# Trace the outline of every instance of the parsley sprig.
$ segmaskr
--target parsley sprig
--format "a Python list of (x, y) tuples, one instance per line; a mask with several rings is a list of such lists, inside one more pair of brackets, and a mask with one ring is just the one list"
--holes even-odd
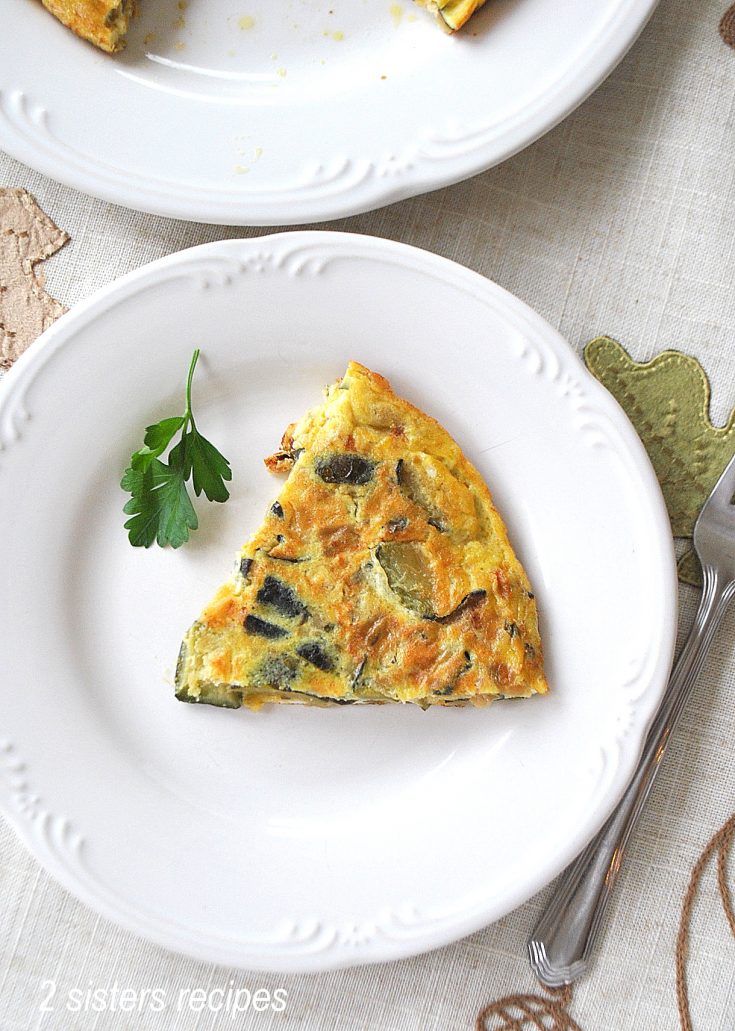
[[(189, 531), (197, 529), (198, 519), (186, 486), (187, 481), (191, 478), (196, 496), (203, 492), (210, 501), (224, 502), (230, 497), (225, 482), (232, 479), (230, 463), (197, 429), (192, 411), (191, 390), (194, 371), (200, 354), (198, 348), (193, 354), (189, 369), (186, 388), (186, 409), (183, 415), (167, 418), (146, 428), (143, 447), (134, 453), (121, 481), (122, 490), (132, 495), (122, 510), (130, 517), (125, 524), (130, 542), (134, 547), (150, 547), (155, 541), (160, 546), (179, 547), (189, 539)], [(180, 430), (181, 438), (170, 451), (167, 464), (160, 459)]]

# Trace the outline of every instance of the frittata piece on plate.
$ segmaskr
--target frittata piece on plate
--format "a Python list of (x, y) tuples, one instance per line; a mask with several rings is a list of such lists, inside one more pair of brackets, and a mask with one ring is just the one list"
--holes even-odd
[(454, 441), (436, 421), (397, 396), (383, 377), (352, 361), (343, 378), (327, 389), (325, 402), (286, 430), (280, 449), (265, 462), (271, 470), (288, 472), (288, 479), (260, 527), (242, 549), (235, 570), (185, 636), (177, 665), (176, 696), (184, 701), (257, 708), (266, 702), (300, 702), (312, 705), (412, 702), (421, 706), (484, 705), (494, 698), (526, 696), (547, 692), (534, 596), (485, 483)]
[(124, 47), (130, 19), (134, 10), (135, 0), (42, 0), (43, 5), (66, 26), (80, 36), (108, 53), (116, 52)]
[(453, 32), (461, 28), (480, 7), (484, 5), (485, 0), (418, 0), (416, 1), (434, 13), (442, 26), (449, 32)]
[[(81, 37), (109, 53), (117, 52), (125, 46), (125, 38), (135, 5), (135, 0), (41, 0), (45, 7), (65, 25)], [(462, 27), (477, 9), (483, 5), (486, 0), (416, 0), (434, 13), (442, 26), (448, 31), (453, 32)]]

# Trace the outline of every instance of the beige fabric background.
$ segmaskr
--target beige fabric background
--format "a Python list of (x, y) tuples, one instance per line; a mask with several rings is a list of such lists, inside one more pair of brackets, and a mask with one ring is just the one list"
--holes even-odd
[[(331, 225), (420, 245), (466, 264), (511, 290), (537, 309), (578, 348), (603, 331), (622, 340), (639, 359), (671, 345), (697, 354), (711, 377), (716, 422), (735, 401), (735, 57), (716, 33), (727, 0), (664, 0), (637, 45), (603, 86), (557, 129), (504, 165), (453, 188)], [(146, 944), (94, 915), (49, 879), (0, 821), (0, 1030), (211, 1031), (232, 1027), (357, 1031), (446, 1031), (471, 1027), (480, 1006), (500, 993), (534, 988), (525, 957), (525, 940), (547, 896), (545, 891), (495, 926), (441, 951), (400, 963), (315, 976), (268, 976), (200, 965)], [(732, 612), (719, 633), (692, 703), (673, 742), (642, 825), (631, 846), (593, 969), (577, 989), (572, 1011), (585, 1031), (675, 1029), (678, 1025), (674, 988), (674, 947), (680, 902), (692, 864), (711, 834), (735, 808), (735, 618)], [(27, 187), (73, 242), (46, 264), (48, 290), (69, 307), (120, 274), (162, 255), (204, 241), (265, 232), (172, 222), (106, 205), (62, 187), (0, 154), (0, 184)], [(73, 1016), (61, 1008), (45, 1016), (39, 1012), (44, 978), (57, 980), (59, 1001), (74, 987), (162, 987), (171, 997), (182, 987), (281, 987), (289, 993), (284, 1014), (179, 1015), (171, 1008), (142, 1018), (111, 1012)], [(735, 952), (711, 877), (695, 912), (691, 970), (692, 1011), (697, 1031), (731, 1031), (735, 1026)], [(691, 624), (697, 592), (681, 588), (681, 630)]]

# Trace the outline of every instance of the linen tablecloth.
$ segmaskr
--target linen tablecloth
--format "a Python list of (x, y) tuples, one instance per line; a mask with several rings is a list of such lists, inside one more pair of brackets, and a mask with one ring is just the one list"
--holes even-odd
[[(329, 228), (384, 236), (432, 250), (469, 266), (520, 296), (558, 328), (576, 350), (599, 332), (616, 336), (640, 360), (671, 346), (697, 355), (712, 379), (712, 417), (721, 424), (735, 401), (735, 55), (716, 33), (726, 0), (664, 0), (634, 48), (600, 89), (558, 127), (519, 155), (468, 182), (375, 212), (330, 224)], [(507, 918), (461, 942), (416, 959), (322, 975), (290, 976), (249, 973), (199, 964), (145, 943), (99, 918), (52, 881), (0, 820), (0, 1030), (203, 1031), (232, 1027), (362, 1031), (441, 1031), (470, 1028), (481, 1005), (500, 994), (535, 989), (525, 958), (525, 941), (548, 896), (548, 888)], [(676, 1029), (678, 1023), (674, 985), (674, 951), (680, 904), (692, 864), (710, 836), (735, 807), (735, 612), (723, 624), (628, 853), (592, 970), (576, 989), (571, 1010), (584, 1031)], [(72, 242), (45, 264), (48, 291), (69, 307), (121, 274), (180, 248), (218, 239), (269, 232), (169, 221), (108, 205), (63, 187), (0, 154), (0, 185), (26, 187)], [(735, 1026), (735, 950), (711, 876), (695, 908), (691, 941), (690, 990), (694, 1027), (700, 1031), (731, 1031)], [(231, 986), (287, 991), (283, 1012), (178, 1012), (173, 1002), (182, 988), (225, 989)], [(145, 987), (164, 989), (167, 1005), (159, 1012), (70, 1012), (64, 1005), (71, 991), (116, 985), (139, 992)], [(680, 633), (691, 625), (698, 592), (681, 587)], [(57, 987), (52, 1012), (40, 1011), (49, 980)]]

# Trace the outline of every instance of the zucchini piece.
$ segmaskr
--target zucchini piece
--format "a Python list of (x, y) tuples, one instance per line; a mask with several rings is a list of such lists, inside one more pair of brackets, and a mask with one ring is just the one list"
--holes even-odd
[(288, 630), (275, 624), (271, 623), (251, 614), (248, 614), (243, 624), (246, 632), (272, 640), (278, 639), (288, 635)]
[(408, 542), (388, 542), (380, 545), (376, 551), (376, 557), (386, 576), (389, 586), (405, 608), (426, 618), (431, 618), (432, 610), (433, 580), (424, 550), (420, 543)]
[(336, 667), (332, 658), (318, 642), (306, 642), (296, 648), (296, 653), (305, 661), (324, 672), (333, 672)]
[(476, 589), (465, 595), (453, 610), (442, 616), (431, 614), (423, 617), (427, 619), (442, 624), (447, 624), (453, 621), (467, 609), (472, 607), (480, 602), (486, 597), (487, 593), (484, 589)]
[(372, 480), (375, 467), (375, 463), (357, 454), (349, 453), (337, 453), (318, 457), (315, 461), (314, 466), (315, 474), (327, 484), (336, 484), (364, 485)]
[(189, 693), (187, 684), (177, 685), (175, 696), (180, 701), (191, 703), (199, 703), (233, 709), (241, 707), (242, 703), (242, 690), (230, 685), (214, 684), (208, 681), (200, 684), (200, 693), (197, 697)]
[(284, 616), (294, 618), (299, 616), (307, 617), (309, 613), (307, 608), (300, 600), (292, 587), (272, 575), (267, 575), (256, 596), (256, 600), (259, 604), (271, 607)]

